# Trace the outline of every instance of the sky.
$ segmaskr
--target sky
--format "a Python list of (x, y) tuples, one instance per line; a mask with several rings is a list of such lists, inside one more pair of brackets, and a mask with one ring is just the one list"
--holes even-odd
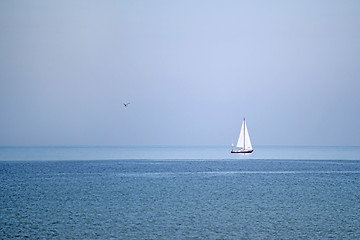
[[(203, 145), (230, 145), (237, 142), (242, 120), (245, 116), (253, 145), (360, 146), (360, 0), (254, 1), (229, 0), (221, 1), (190, 0), (178, 1), (141, 0), (121, 1), (91, 1), (1, 0), (0, 8), (0, 145)], [(122, 105), (130, 101), (128, 108)]]

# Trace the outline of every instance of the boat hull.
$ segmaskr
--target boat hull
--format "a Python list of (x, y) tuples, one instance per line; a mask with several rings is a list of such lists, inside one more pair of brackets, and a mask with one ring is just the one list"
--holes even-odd
[(252, 153), (253, 152), (252, 148), (251, 150), (246, 150), (240, 149), (242, 150), (231, 150), (231, 153)]

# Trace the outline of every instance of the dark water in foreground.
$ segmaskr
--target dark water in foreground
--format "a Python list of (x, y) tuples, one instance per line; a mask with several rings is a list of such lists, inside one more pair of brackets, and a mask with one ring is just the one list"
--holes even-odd
[[(266, 147), (259, 154), (265, 157), (221, 155), (222, 148), (208, 150), (218, 154), (206, 155), (202, 158), (192, 158), (196, 152), (199, 156), (205, 148), (186, 148), (176, 149), (164, 148), (152, 148), (149, 159), (137, 157), (133, 158), (119, 154), (119, 159), (114, 159), (117, 151), (137, 151), (124, 148), (117, 149), (71, 148), (0, 148), (0, 239), (26, 238), (35, 239), (293, 239), (360, 239), (360, 148), (345, 149), (337, 148), (347, 157), (341, 158), (341, 154), (331, 158), (326, 148), (312, 149), (313, 159), (299, 149), (283, 148), (289, 159), (277, 157), (270, 150), (266, 159)], [(97, 152), (96, 160), (89, 160), (92, 152)], [(167, 159), (171, 154), (185, 157)], [(71, 156), (79, 159), (70, 160)], [(41, 161), (35, 160), (36, 155)]]

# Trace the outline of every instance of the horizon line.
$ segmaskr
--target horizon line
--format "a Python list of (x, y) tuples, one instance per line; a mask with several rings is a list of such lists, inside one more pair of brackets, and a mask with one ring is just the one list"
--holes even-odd
[[(102, 144), (83, 144), (65, 145), (61, 144), (57, 145), (45, 145), (41, 144), (27, 145), (1, 145), (0, 143), (0, 148), (13, 147), (71, 147), (75, 148), (96, 147), (227, 147), (227, 146), (231, 147), (231, 144), (227, 145), (212, 144), (198, 145), (173, 144), (151, 144), (153, 145), (147, 144), (135, 145), (131, 144), (127, 145), (125, 144), (121, 145), (109, 144), (100, 145)], [(293, 144), (293, 145), (271, 144), (262, 144), (258, 145), (254, 145), (252, 146), (259, 147), (360, 147), (360, 145), (299, 145)]]

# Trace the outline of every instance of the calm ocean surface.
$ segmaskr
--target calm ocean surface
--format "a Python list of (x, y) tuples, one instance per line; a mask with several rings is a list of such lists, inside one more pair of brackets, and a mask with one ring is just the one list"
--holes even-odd
[(360, 239), (360, 147), (264, 147), (255, 147), (254, 153), (250, 155), (229, 154), (229, 147), (0, 147), (0, 239), (28, 238), (33, 239)]

